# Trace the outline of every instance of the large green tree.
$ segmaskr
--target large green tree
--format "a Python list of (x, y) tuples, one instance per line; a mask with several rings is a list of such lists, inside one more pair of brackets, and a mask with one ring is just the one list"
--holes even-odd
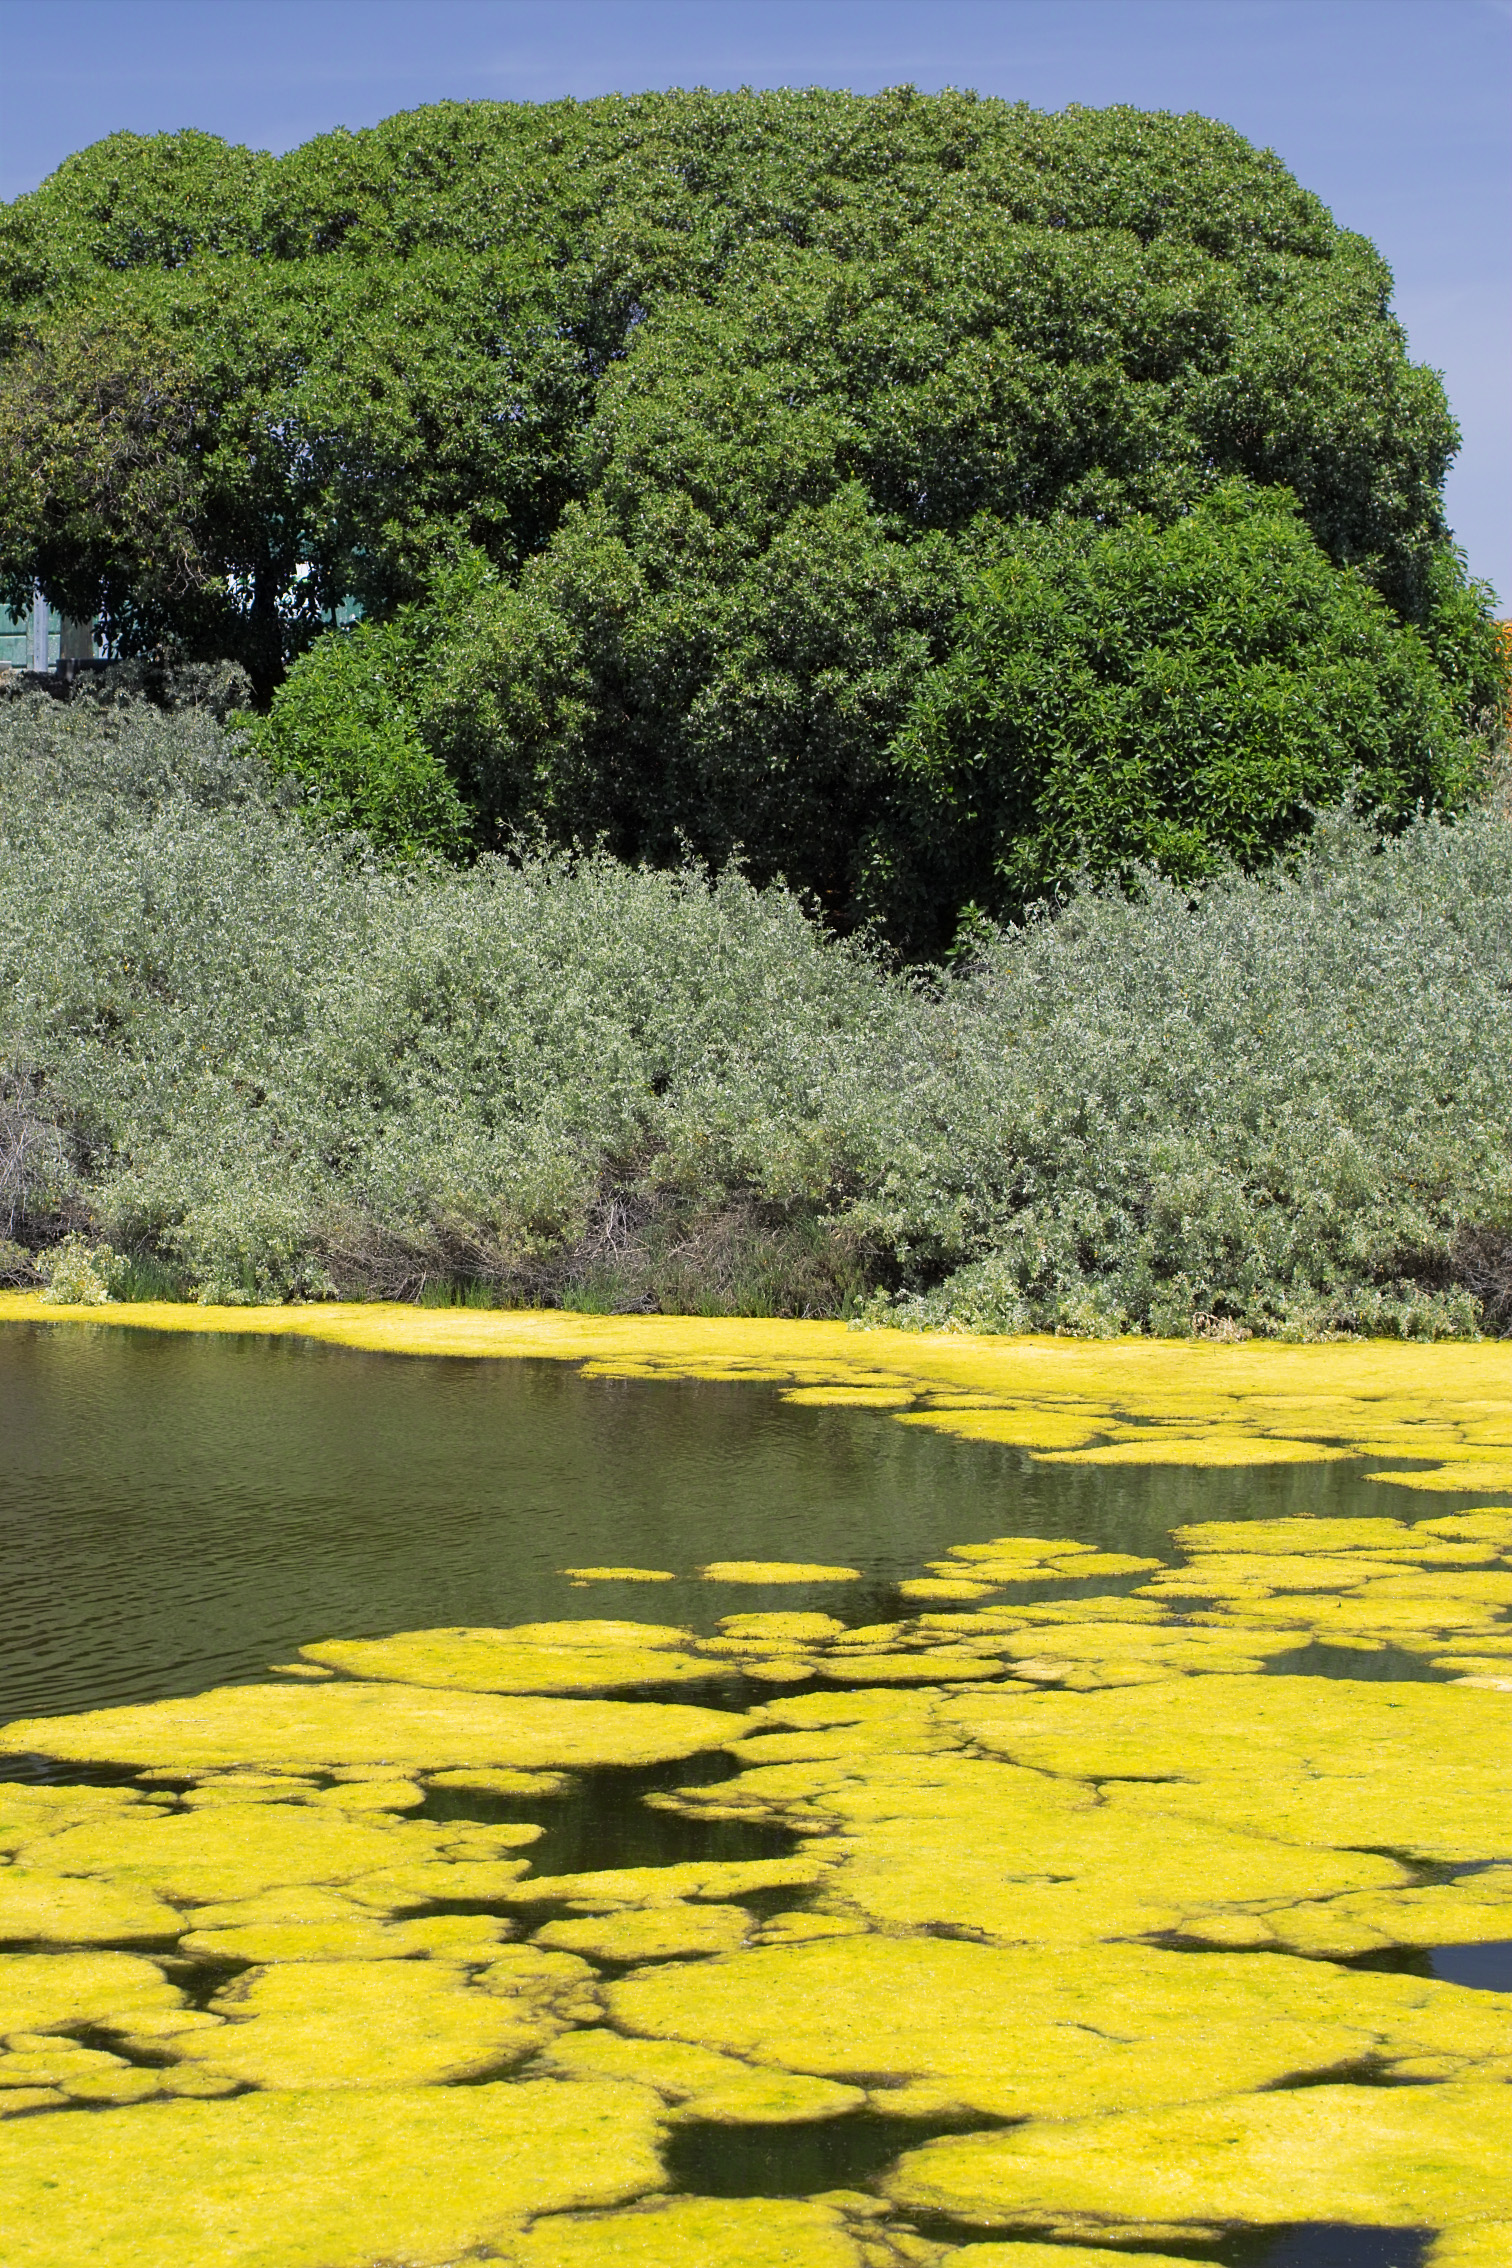
[[(934, 934), (964, 895), (1002, 906), (1045, 858), (938, 855), (916, 835), (961, 789), (945, 789), (948, 672), (959, 647), (998, 671), (1006, 618), (980, 586), (986, 562), (1065, 524), (1150, 545), (1230, 484), (1285, 494), (1250, 522), (1312, 545), (1320, 571), (1378, 599), (1377, 634), (1416, 633), (1463, 726), (1498, 689), (1483, 602), (1468, 590), (1441, 515), (1442, 479), (1458, 438), (1437, 376), (1409, 363), (1384, 263), (1267, 154), (1216, 122), (1120, 109), (1042, 115), (1020, 105), (900, 89), (881, 95), (680, 93), (542, 105), (440, 105), (270, 158), (197, 134), (109, 137), (0, 213), (0, 595), (23, 596), (34, 574), (72, 611), (103, 610), (121, 647), (240, 658), (266, 695), (348, 595), (394, 633), (395, 697), (491, 831), (603, 838), (629, 856), (740, 854), (818, 892), (835, 917)], [(1442, 760), (1422, 731), (1391, 777), (1440, 795)], [(1286, 831), (1273, 817), (1210, 834), (1235, 849)], [(1157, 845), (1149, 826), (1104, 847), (1121, 858)], [(990, 835), (1023, 800), (993, 789)], [(1301, 795), (1331, 767), (1295, 770)]]

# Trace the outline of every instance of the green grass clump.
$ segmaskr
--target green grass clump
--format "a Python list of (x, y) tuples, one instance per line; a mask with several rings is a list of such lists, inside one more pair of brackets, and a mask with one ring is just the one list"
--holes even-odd
[(237, 1301), (368, 1293), (430, 1300), (737, 1314), (845, 1314), (967, 1329), (1436, 1335), (1512, 1328), (1512, 823), (1489, 804), (1451, 825), (1424, 818), (1387, 842), (1349, 815), (1321, 819), (1290, 872), (1076, 894), (1057, 916), (982, 933), (952, 973), (899, 971), (815, 926), (793, 895), (725, 874), (637, 871), (603, 856), (486, 858), (469, 870), (380, 858), (365, 837), (311, 833), (289, 788), (203, 708), (12, 699), (0, 712), (0, 1235), (33, 1252), (77, 1234), (126, 1258), (123, 1287)]

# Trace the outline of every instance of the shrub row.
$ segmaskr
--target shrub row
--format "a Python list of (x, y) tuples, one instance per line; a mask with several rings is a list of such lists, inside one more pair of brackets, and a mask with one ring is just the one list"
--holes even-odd
[(112, 1248), (101, 1281), (229, 1300), (360, 1294), (865, 1317), (976, 1330), (1445, 1334), (1512, 1328), (1512, 823), (1488, 803), (1453, 825), (1424, 817), (1387, 842), (1348, 814), (1321, 821), (1290, 867), (1257, 879), (1228, 868), (1196, 886), (1140, 875), (1131, 894), (1084, 887), (1056, 917), (981, 929), (951, 972), (906, 972), (816, 926), (792, 894), (726, 873), (637, 870), (605, 856), (484, 857), (472, 869), (385, 864), (362, 835), (314, 831), (247, 741), (199, 705), (163, 709), (102, 685), (66, 704), (27, 696), (0, 705), (0, 1264), (20, 1279), (68, 1236)]

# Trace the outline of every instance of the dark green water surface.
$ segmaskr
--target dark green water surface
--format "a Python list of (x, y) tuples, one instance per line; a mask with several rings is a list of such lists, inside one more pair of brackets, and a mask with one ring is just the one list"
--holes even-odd
[[(792, 1407), (761, 1385), (585, 1380), (564, 1363), (381, 1356), (294, 1340), (172, 1335), (124, 1328), (0, 1325), (0, 1719), (193, 1693), (215, 1682), (255, 1679), (306, 1641), (419, 1627), (610, 1615), (711, 1627), (732, 1610), (818, 1606), (856, 1624), (897, 1613), (895, 1584), (952, 1545), (1007, 1534), (1058, 1536), (1170, 1558), (1172, 1525), (1204, 1518), (1445, 1513), (1458, 1500), (1369, 1485), (1355, 1461), (1223, 1470), (1035, 1465), (1024, 1452), (899, 1425), (878, 1411)], [(700, 1564), (726, 1558), (836, 1562), (863, 1570), (860, 1583), (767, 1589), (697, 1581)], [(559, 1570), (587, 1563), (673, 1569), (678, 1583), (572, 1585)]]

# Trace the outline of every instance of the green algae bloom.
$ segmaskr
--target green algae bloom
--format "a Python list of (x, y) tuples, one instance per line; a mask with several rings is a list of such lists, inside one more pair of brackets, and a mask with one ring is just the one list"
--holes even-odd
[(569, 1776), (562, 1773), (505, 1768), (433, 1770), (424, 1775), (428, 1788), (453, 1789), (494, 1796), (535, 1798), (559, 1795), (571, 1784)]
[(597, 1581), (640, 1582), (667, 1582), (677, 1580), (673, 1571), (622, 1566), (565, 1567), (561, 1572), (576, 1583), (587, 1583)]
[(336, 2087), (420, 2087), (482, 2076), (517, 2063), (570, 2023), (597, 2017), (592, 1970), (570, 1956), (487, 1943), (476, 1946), (473, 1958), (492, 1964), (474, 1975), (442, 1959), (318, 1960), (253, 1968), (227, 1986), (212, 2007), (226, 2022), (214, 2032), (193, 2033), (174, 2043), (175, 2053), (253, 2087), (272, 2090)]
[(722, 1618), (718, 1626), (721, 1636), (727, 1639), (771, 1643), (786, 1646), (795, 1641), (813, 1643), (842, 1635), (845, 1626), (833, 1617), (822, 1613), (790, 1612), (736, 1614)]
[(1446, 2085), (1390, 2088), (1327, 2086), (1229, 2097), (1169, 2110), (1036, 2125), (994, 2135), (942, 2138), (906, 2155), (885, 2186), (901, 2203), (986, 2224), (1025, 2226), (1077, 2238), (1133, 2238), (1159, 2231), (1200, 2241), (1233, 2227), (1331, 2220), (1366, 2226), (1439, 2226), (1505, 2215), (1512, 2207), (1512, 2169), (1505, 2146), (1507, 2091), (1499, 2087)]
[(1034, 1771), (1085, 1784), (1118, 1783), (1114, 1800), (1124, 1812), (1171, 1824), (1184, 1817), (1241, 1833), (1263, 1833), (1277, 1845), (1399, 1850), (1425, 1861), (1466, 1865), (1512, 1855), (1512, 1822), (1497, 1779), (1508, 1728), (1508, 1709), (1501, 1695), (1406, 1681), (1379, 1686), (1351, 1681), (1217, 1676), (1161, 1682), (1137, 1693), (1004, 1695), (949, 1701), (945, 1712), (975, 1743)]
[(680, 1649), (692, 1634), (677, 1629), (615, 1621), (524, 1625), (503, 1629), (459, 1629), (410, 1632), (379, 1640), (327, 1641), (301, 1650), (316, 1663), (356, 1678), (487, 1692), (565, 1694), (707, 1679), (710, 1665)]
[(686, 2119), (729, 2125), (781, 2125), (840, 2117), (862, 2106), (866, 2098), (862, 2089), (821, 2078), (765, 2067), (684, 2043), (628, 2038), (609, 2030), (585, 2030), (563, 2036), (544, 2054), (543, 2064), (572, 2076), (616, 2077), (651, 2086)]
[(905, 1579), (897, 1585), (900, 1595), (912, 1601), (962, 1601), (991, 1596), (993, 1584), (952, 1576)]
[(974, 1578), (994, 1586), (1041, 1579), (1046, 1569), (1056, 1574), (1083, 1579), (1095, 1576), (1115, 1576), (1158, 1568), (1162, 1562), (1148, 1558), (1122, 1553), (1089, 1551), (1077, 1557), (1061, 1555), (1038, 1562), (1027, 1562), (1016, 1555), (1006, 1557), (973, 1555), (969, 1563), (970, 1571)]
[(745, 1943), (753, 1928), (752, 1917), (743, 1907), (712, 1903), (699, 1906), (668, 1905), (549, 1923), (534, 1933), (536, 1944), (591, 1956), (597, 1960), (626, 1963), (732, 1952)]
[(1448, 2058), (1457, 2069), (1506, 2061), (1506, 2000), (1416, 1978), (1320, 1974), (1316, 1964), (1277, 1956), (1195, 1955), (1134, 1946), (1089, 1946), (1058, 1962), (1040, 1949), (1002, 1949), (950, 1939), (869, 1935), (741, 1954), (716, 1965), (646, 1971), (607, 1988), (610, 2021), (635, 2036), (676, 2039), (792, 2070), (870, 2085), (884, 2108), (892, 2091), (926, 2087), (931, 2100), (998, 2117), (1060, 2120), (1271, 2086), (1344, 2068)]
[(688, 1861), (662, 1865), (612, 1869), (557, 1876), (538, 1876), (513, 1883), (503, 1895), (510, 1904), (565, 1903), (596, 1913), (669, 1904), (684, 1900), (732, 1901), (759, 1891), (783, 1890), (802, 1891), (822, 1882), (828, 1870), (824, 1856), (797, 1855), (791, 1858), (742, 1861)]
[(720, 1583), (771, 1585), (858, 1581), (861, 1570), (849, 1567), (793, 1562), (723, 1561), (709, 1563), (700, 1569), (701, 1578), (706, 1581)]
[(144, 2260), (200, 2268), (368, 2268), (377, 2259), (402, 2260), (408, 2268), (441, 2268), (485, 2245), (503, 2249), (534, 2214), (619, 2203), (663, 2186), (656, 2148), (658, 2105), (649, 2091), (620, 2085), (533, 2083), (366, 2093), (253, 2093), (228, 2101), (183, 2101), (112, 2110), (99, 2119), (51, 2114), (0, 2126), (0, 2213), (6, 2268), (141, 2268)]
[[(1024, 2242), (999, 2243), (989, 2242), (952, 2249), (948, 2257), (954, 2268), (1131, 2268), (1131, 2254), (1102, 2247)], [(1134, 2256), (1133, 2268), (1203, 2268), (1203, 2264), (1188, 2256), (1180, 2257), (1165, 2253), (1153, 2253), (1142, 2249)]]
[(1505, 2263), (1512, 2254), (1512, 2218), (1486, 2218), (1453, 2227), (1444, 2232), (1429, 2251), (1427, 2268), (1505, 2268)]
[(0, 1942), (127, 1945), (156, 1942), (176, 1935), (180, 1926), (178, 1914), (149, 1888), (131, 1881), (94, 1879), (12, 1865), (0, 1870)]
[(264, 1921), (192, 1929), (179, 1938), (178, 1953), (189, 1958), (248, 1963), (371, 1961), (411, 1959), (423, 1956), (487, 1962), (500, 1941), (514, 1934), (510, 1924), (492, 1915), (443, 1914), (383, 1924), (353, 1908), (348, 1918), (317, 1921)]
[(654, 1708), (623, 1703), (428, 1691), (420, 1687), (342, 1681), (309, 1689), (249, 1686), (214, 1689), (195, 1698), (96, 1711), (70, 1718), (18, 1720), (0, 1730), (0, 1753), (37, 1749), (66, 1761), (176, 1768), (191, 1772), (284, 1762), (319, 1769), (348, 1764), (378, 1764), (413, 1769), (503, 1765), (524, 1768), (646, 1764), (688, 1756), (718, 1743), (729, 1721), (711, 1711), (674, 1704)]
[[(890, 1653), (880, 1651), (867, 1653), (862, 1673), (868, 1681), (889, 1684), (935, 1684), (988, 1678), (997, 1674), (997, 1664), (967, 1651), (938, 1647), (926, 1651)], [(829, 1659), (817, 1665), (820, 1675), (837, 1683), (851, 1683), (857, 1673), (854, 1665), (843, 1660)]]
[[(1202, 2245), (1227, 2232), (1316, 2219), (1435, 2230), (1430, 2268), (1502, 2268), (1511, 2209), (1498, 2149), (1512, 2071), (1512, 1996), (1340, 1963), (1361, 1954), (1512, 1938), (1512, 1838), (1503, 1789), (1512, 1653), (1512, 1511), (1488, 1506), (1414, 1526), (1394, 1517), (1203, 1522), (1176, 1532), (1178, 1567), (1048, 1537), (963, 1544), (901, 1583), (898, 1619), (854, 1629), (820, 1611), (732, 1613), (709, 1639), (676, 1625), (585, 1620), (311, 1642), (296, 1668), (326, 1675), (5, 1728), (0, 1749), (138, 1771), (137, 1788), (0, 1785), (0, 1945), (0, 2037), (0, 2259), (7, 2268), (122, 2268), (160, 2257), (180, 2268), (435, 2268), (486, 2249), (517, 2267), (876, 2268), (953, 2258), (968, 2268), (1111, 2268), (1109, 2245)], [(1395, 1352), (1267, 1349), (894, 1345), (891, 1333), (784, 1340), (786, 1326), (624, 1335), (615, 1319), (566, 1319), (555, 1350), (620, 1373), (768, 1376), (806, 1401), (837, 1398), (1080, 1461), (1305, 1461), (1350, 1445), (1440, 1464), (1455, 1486), (1512, 1451), (1490, 1371), (1455, 1404), (1451, 1367), (1427, 1348), (1415, 1393)], [(901, 2118), (1023, 2122), (920, 2143), (884, 2179), (895, 2206), (1006, 2233), (953, 2248), (920, 2237), (875, 2197), (667, 2198), (658, 2141), (668, 2127), (808, 2128), (866, 2107)], [(718, 1750), (734, 1773), (656, 1795), (662, 1811), (790, 1829), (793, 1856), (536, 1871), (539, 1824), (507, 1817), (599, 1767), (674, 1765)], [(1316, 1638), (1360, 1653), (1406, 1642), (1445, 1666), (1457, 1684), (1266, 1674)], [(702, 1577), (754, 1586), (853, 1581), (854, 1569), (726, 1561)], [(635, 1691), (739, 1674), (750, 1707), (701, 1708)], [(430, 1790), (480, 1798), (488, 1820), (428, 1817)], [(488, 1352), (496, 1319), (462, 1316), (446, 1351)], [(222, 1965), (207, 2006), (190, 2006), (179, 1962)], [(574, 1580), (672, 1579), (659, 1570), (578, 1569)], [(1012, 1603), (1048, 1577), (1076, 1597)]]
[(539, 2223), (506, 2254), (513, 2268), (603, 2268), (611, 2260), (617, 2268), (862, 2268), (863, 2259), (838, 2212), (819, 2204), (784, 2198), (703, 2199), (677, 2198), (610, 2215), (567, 2216)]
[(75, 1825), (25, 1845), (20, 1855), (22, 1863), (79, 1875), (98, 1874), (133, 1882), (174, 1903), (208, 1903), (249, 1897), (281, 1884), (346, 1882), (413, 1859), (429, 1858), (439, 1849), (436, 1829), (418, 1824), (390, 1824), (386, 1815), (357, 1817), (300, 1804), (237, 1802), (161, 1815), (127, 1814), (107, 1824)]

